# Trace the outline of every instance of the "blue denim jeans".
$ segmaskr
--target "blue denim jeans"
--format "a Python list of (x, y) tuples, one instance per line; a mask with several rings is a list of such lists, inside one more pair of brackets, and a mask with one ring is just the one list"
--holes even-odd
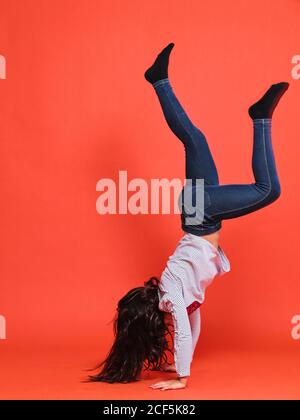
[[(187, 232), (200, 236), (206, 235), (220, 230), (222, 226), (222, 220), (239, 217), (260, 209), (272, 203), (280, 196), (281, 190), (272, 146), (271, 127), (271, 118), (253, 120), (253, 141), (252, 166), (255, 182), (247, 184), (228, 184), (220, 185), (216, 166), (204, 134), (191, 121), (176, 96), (168, 78), (164, 78), (152, 84), (158, 97), (168, 126), (184, 145), (186, 165), (186, 172), (185, 177), (192, 180), (192, 186), (188, 187), (193, 195), (198, 187), (193, 183), (197, 179), (203, 179), (203, 194), (204, 199), (202, 223), (196, 224), (187, 224), (186, 220), (190, 214), (183, 202), (180, 209), (182, 229)], [(182, 190), (183, 196), (186, 191), (187, 185)]]

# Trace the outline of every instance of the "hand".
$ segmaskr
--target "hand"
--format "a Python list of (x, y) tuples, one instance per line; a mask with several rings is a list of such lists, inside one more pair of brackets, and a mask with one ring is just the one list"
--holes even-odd
[(159, 382), (149, 386), (153, 389), (160, 389), (163, 391), (170, 389), (181, 389), (186, 387), (186, 383), (183, 382), (178, 379), (174, 379), (176, 380), (171, 380)]

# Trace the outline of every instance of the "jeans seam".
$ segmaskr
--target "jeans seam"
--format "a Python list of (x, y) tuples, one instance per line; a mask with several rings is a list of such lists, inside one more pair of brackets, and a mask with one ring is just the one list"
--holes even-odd
[(244, 206), (239, 208), (228, 210), (212, 214), (212, 217), (214, 217), (221, 214), (224, 214), (253, 207), (254, 206), (259, 203), (265, 199), (269, 196), (272, 189), (271, 180), (270, 178), (269, 169), (267, 161), (266, 153), (265, 134), (265, 123), (263, 119), (262, 118), (263, 128), (263, 135), (264, 153), (264, 157), (266, 165), (267, 171), (268, 176), (269, 186), (267, 194), (262, 198), (254, 203), (248, 206)]

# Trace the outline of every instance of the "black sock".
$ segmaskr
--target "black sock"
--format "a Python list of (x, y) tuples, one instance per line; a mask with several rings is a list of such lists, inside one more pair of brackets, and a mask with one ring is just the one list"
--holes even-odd
[(260, 100), (256, 102), (256, 103), (249, 107), (248, 112), (251, 118), (253, 119), (272, 118), (272, 115), (281, 97), (288, 88), (290, 83), (284, 82), (279, 82), (281, 83), (274, 84), (270, 87)]
[(158, 54), (156, 59), (151, 67), (148, 68), (144, 74), (144, 76), (148, 82), (152, 84), (157, 81), (166, 78), (168, 78), (168, 72), (169, 56), (171, 51), (174, 46), (174, 43), (170, 43)]

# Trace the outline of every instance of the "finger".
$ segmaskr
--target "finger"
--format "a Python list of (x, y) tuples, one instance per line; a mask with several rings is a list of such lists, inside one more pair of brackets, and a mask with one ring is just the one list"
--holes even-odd
[(157, 385), (153, 385), (152, 388), (156, 389), (157, 388), (161, 388), (165, 386), (165, 384), (155, 384)]
[(151, 385), (149, 386), (153, 388), (161, 387), (166, 385), (165, 382), (160, 382), (162, 383), (158, 383)]

